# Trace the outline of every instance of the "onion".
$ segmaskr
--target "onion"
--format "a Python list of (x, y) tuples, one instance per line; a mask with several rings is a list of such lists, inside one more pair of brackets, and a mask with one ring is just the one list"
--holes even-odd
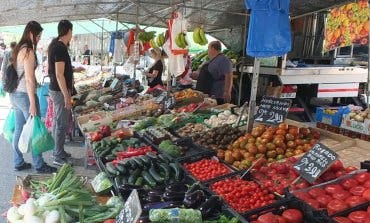
[(58, 211), (54, 210), (50, 212), (46, 215), (45, 219), (45, 223), (58, 223), (60, 219), (60, 215)]
[(9, 222), (12, 222), (10, 223), (17, 221), (15, 220), (19, 220), (23, 217), (18, 213), (18, 208), (16, 207), (11, 207), (7, 212), (7, 218)]

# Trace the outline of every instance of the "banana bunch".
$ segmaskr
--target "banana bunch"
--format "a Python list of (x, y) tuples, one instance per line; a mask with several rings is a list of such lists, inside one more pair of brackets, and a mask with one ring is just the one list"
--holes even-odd
[(164, 45), (165, 41), (164, 33), (161, 33), (161, 35), (160, 33), (156, 39), (156, 44), (158, 47), (162, 47)]
[(177, 35), (175, 38), (175, 42), (177, 46), (183, 49), (187, 47), (188, 45), (187, 40), (186, 42), (185, 36), (186, 34), (182, 32), (178, 34)]
[(206, 45), (208, 42), (207, 38), (203, 29), (204, 28), (198, 27), (194, 29), (193, 34), (193, 38), (194, 42), (200, 45)]
[(151, 39), (149, 43), (150, 43), (151, 48), (159, 48), (154, 38), (152, 39)]

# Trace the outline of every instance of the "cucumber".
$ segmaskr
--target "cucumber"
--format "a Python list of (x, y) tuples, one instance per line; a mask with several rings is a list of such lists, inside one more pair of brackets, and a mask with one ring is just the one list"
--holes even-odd
[(140, 176), (139, 176), (136, 181), (135, 184), (135, 185), (140, 186), (143, 184), (144, 178)]
[(128, 181), (129, 184), (135, 184), (135, 183), (137, 179), (140, 175), (141, 171), (140, 169), (137, 169), (129, 176)]
[(121, 180), (121, 185), (129, 183), (128, 182), (128, 177), (125, 175), (120, 176), (122, 177)]
[(120, 185), (122, 185), (122, 176), (116, 176), (114, 179), (115, 185), (117, 189), (118, 187), (119, 189)]
[(125, 168), (129, 168), (130, 166), (129, 159), (122, 159), (124, 160), (120, 160), (119, 163), (120, 164), (124, 166)]
[(99, 156), (103, 157), (109, 155), (111, 151), (112, 150), (108, 147), (105, 147), (105, 149), (99, 152)]
[(116, 156), (115, 156), (111, 154), (110, 154), (106, 156), (105, 155), (105, 159), (109, 162), (110, 162), (116, 159)]
[(149, 185), (150, 187), (154, 187), (156, 186), (156, 182), (153, 178), (147, 171), (143, 171), (142, 174), (142, 175), (144, 179)]
[(149, 172), (150, 174), (157, 183), (162, 183), (165, 179), (166, 178), (161, 177), (157, 172), (154, 167), (153, 165), (149, 170)]
[(106, 169), (109, 174), (114, 175), (119, 175), (119, 171), (117, 170), (112, 162), (108, 162), (107, 164), (106, 162)]
[(136, 162), (132, 159), (128, 159), (129, 167), (131, 170), (136, 170), (138, 167)]
[(158, 157), (162, 162), (166, 163), (170, 163), (170, 161), (168, 157), (162, 154), (159, 154)]
[(151, 158), (149, 159), (157, 160), (158, 158), (159, 157), (155, 154), (151, 152), (148, 152), (146, 155), (146, 157)]

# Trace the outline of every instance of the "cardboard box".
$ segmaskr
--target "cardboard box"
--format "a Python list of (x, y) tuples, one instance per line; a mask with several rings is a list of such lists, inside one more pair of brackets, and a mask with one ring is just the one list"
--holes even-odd
[(365, 119), (364, 122), (360, 122), (353, 120), (351, 120), (348, 114), (344, 115), (343, 114), (341, 126), (342, 128), (356, 132), (367, 135), (370, 135), (370, 121), (369, 119)]

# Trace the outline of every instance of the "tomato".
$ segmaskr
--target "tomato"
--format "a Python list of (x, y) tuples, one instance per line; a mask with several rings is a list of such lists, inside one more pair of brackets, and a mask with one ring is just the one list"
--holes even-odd
[(286, 219), (288, 223), (302, 223), (303, 221), (303, 215), (301, 211), (296, 209), (288, 209), (282, 213), (282, 217)]
[(361, 204), (365, 203), (367, 200), (365, 198), (358, 196), (352, 196), (348, 197), (345, 201), (350, 207), (354, 207)]
[(367, 217), (368, 213), (365, 211), (355, 211), (351, 213), (350, 213), (348, 217), (353, 223), (364, 223)]
[(362, 186), (355, 186), (357, 187), (352, 187), (350, 190), (350, 191), (353, 195), (362, 196), (363, 193), (365, 192), (366, 188)]
[(358, 169), (357, 168), (353, 166), (350, 166), (346, 167), (346, 172), (349, 173), (354, 171)]
[(320, 203), (317, 201), (313, 199), (308, 199), (304, 200), (305, 202), (315, 209), (320, 209)]
[(362, 185), (365, 186), (363, 187), (370, 188), (370, 180), (369, 180), (365, 181), (366, 182)]
[(320, 188), (314, 188), (308, 191), (308, 192), (312, 197), (316, 198), (318, 197), (326, 194), (325, 190), (324, 190)]
[(297, 192), (293, 194), (299, 199), (304, 200), (308, 199), (312, 199), (312, 198), (308, 193), (302, 192)]
[(348, 205), (344, 202), (341, 200), (335, 199), (331, 201), (330, 201), (327, 206), (328, 213), (330, 214), (330, 215), (344, 210), (348, 208)]
[(336, 171), (335, 174), (336, 178), (338, 178), (346, 174), (347, 173), (343, 170), (339, 170), (341, 171)]
[(369, 214), (370, 212), (370, 206), (368, 206), (367, 211)]
[(257, 221), (260, 223), (279, 223), (277, 216), (270, 212), (265, 214), (264, 214), (258, 217)]
[(288, 223), (288, 222), (285, 218), (281, 216), (277, 216), (278, 220), (278, 223)]
[(105, 223), (115, 223), (116, 222), (115, 219), (108, 219), (103, 222)]
[(335, 171), (343, 170), (344, 168), (342, 161), (338, 160), (337, 160), (330, 166), (330, 170)]
[(358, 184), (359, 184), (357, 180), (350, 178), (348, 179), (346, 179), (341, 182), (341, 184), (345, 189), (349, 189), (353, 187), (358, 186)]
[(367, 189), (366, 189), (362, 195), (363, 197), (369, 201), (370, 201), (370, 188), (369, 188)]
[(333, 218), (336, 222), (341, 223), (352, 223), (352, 221), (345, 217), (335, 217)]
[(336, 191), (333, 195), (332, 193), (333, 198), (341, 200), (345, 200), (347, 198), (351, 196), (351, 193), (347, 191), (343, 190), (340, 190)]
[(333, 199), (331, 196), (327, 195), (322, 195), (316, 198), (319, 203), (320, 203), (321, 207), (326, 208), (328, 203)]
[(363, 183), (368, 180), (370, 180), (370, 173), (364, 172), (366, 173), (362, 173), (355, 176), (355, 178), (358, 182)]
[(325, 191), (330, 194), (333, 194), (340, 190), (343, 190), (342, 186), (341, 186), (337, 184), (331, 184), (333, 185), (329, 185), (325, 187)]

